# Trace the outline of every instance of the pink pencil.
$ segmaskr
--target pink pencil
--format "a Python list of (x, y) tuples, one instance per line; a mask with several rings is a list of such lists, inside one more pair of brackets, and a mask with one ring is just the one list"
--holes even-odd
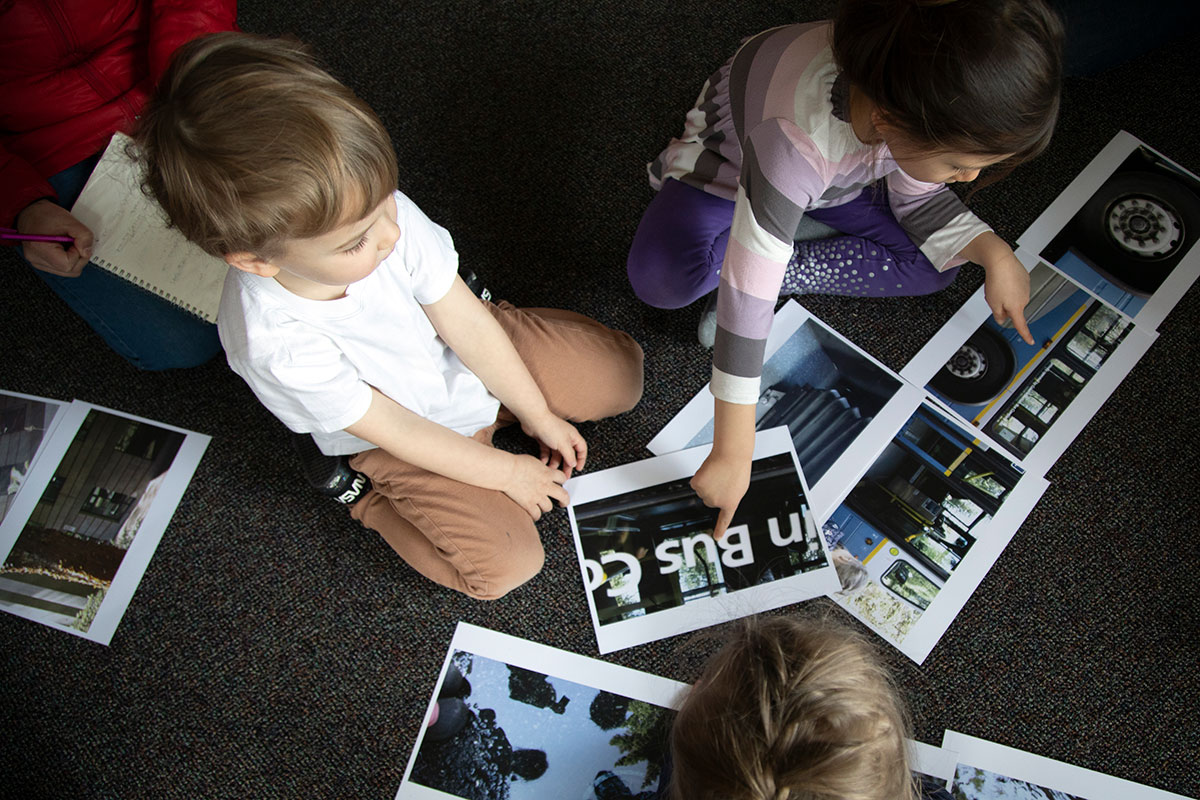
[(22, 234), (12, 229), (4, 228), (0, 230), (0, 239), (12, 241), (47, 242), (54, 242), (72, 244), (74, 241), (73, 237), (66, 236), (27, 234)]

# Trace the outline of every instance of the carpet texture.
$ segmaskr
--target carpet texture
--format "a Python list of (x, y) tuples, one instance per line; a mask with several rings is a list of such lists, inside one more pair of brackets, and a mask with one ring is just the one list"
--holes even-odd
[[(392, 798), (453, 629), (462, 620), (588, 655), (597, 653), (566, 515), (555, 511), (541, 526), (547, 557), (542, 575), (497, 603), (478, 603), (424, 581), (336, 505), (302, 486), (282, 429), (222, 361), (170, 374), (139, 373), (113, 354), (5, 248), (0, 313), (8, 350), (0, 369), (0, 388), (62, 399), (78, 398), (212, 435), (213, 441), (109, 648), (0, 613), (4, 674), (0, 796), (16, 798)], [(581, 428), (591, 446), (590, 471), (638, 460), (651, 438), (708, 379), (711, 355), (694, 342), (700, 304), (676, 312), (657, 312), (636, 302), (623, 275), (626, 250), (650, 194), (643, 167), (676, 132), (704, 79), (748, 35), (778, 24), (826, 16), (828, 3), (540, 3), (272, 2), (244, 0), (238, 22), (248, 32), (296, 34), (378, 111), (397, 143), (401, 189), (453, 234), (461, 256), (499, 296), (520, 305), (568, 307), (630, 332), (646, 349), (646, 397), (633, 413)], [(1200, 581), (1197, 423), (1200, 291), (1192, 289), (1161, 326), (1159, 339), (1050, 472), (1051, 487), (923, 666), (883, 648), (913, 708), (918, 738), (938, 745), (946, 727), (1189, 796), (1200, 796)], [(1117, 131), (1124, 128), (1194, 171), (1200, 169), (1195, 56), (1200, 40), (1194, 30), (1102, 72), (1067, 79), (1060, 125), (1048, 153), (971, 199), (977, 212), (1011, 243)], [(819, 317), (893, 368), (899, 369), (979, 285), (983, 271), (969, 265), (950, 289), (929, 298), (888, 300), (817, 298), (804, 303)], [(612, 654), (609, 661), (689, 682), (717, 642), (685, 636)]]

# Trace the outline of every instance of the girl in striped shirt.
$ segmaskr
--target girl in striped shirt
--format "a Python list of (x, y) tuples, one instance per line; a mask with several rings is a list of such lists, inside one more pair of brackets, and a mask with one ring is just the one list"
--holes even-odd
[[(627, 262), (630, 281), (640, 299), (661, 309), (683, 307), (717, 289), (712, 390), (715, 400), (714, 448), (691, 484), (707, 505), (720, 509), (714, 534), (722, 535), (748, 486), (764, 348), (778, 295), (816, 293), (881, 297), (928, 294), (947, 286), (965, 260), (984, 266), (986, 299), (998, 321), (1008, 320), (1032, 344), (1023, 314), (1029, 291), (1028, 275), (1008, 245), (966, 208), (946, 184), (974, 180), (984, 168), (997, 166), (1002, 174), (1046, 148), (1058, 113), (1063, 26), (1043, 0), (843, 0), (833, 21), (774, 28), (749, 39), (705, 84), (679, 138), (672, 140), (649, 167), (651, 183), (658, 191), (639, 225)], [(819, 240), (794, 241), (803, 216), (833, 228), (837, 235)]]

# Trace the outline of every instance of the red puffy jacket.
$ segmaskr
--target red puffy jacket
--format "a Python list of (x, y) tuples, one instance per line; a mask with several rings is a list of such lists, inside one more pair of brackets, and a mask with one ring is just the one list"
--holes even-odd
[(45, 179), (103, 149), (114, 131), (129, 132), (154, 85), (176, 47), (203, 33), (235, 29), (236, 0), (0, 0), (0, 226), (12, 226), (15, 215), (36, 199), (56, 196)]

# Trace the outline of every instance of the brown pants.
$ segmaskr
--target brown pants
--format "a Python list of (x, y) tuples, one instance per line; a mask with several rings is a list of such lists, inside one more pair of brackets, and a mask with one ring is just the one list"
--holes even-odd
[[(377, 532), (412, 567), (431, 580), (479, 599), (497, 599), (539, 573), (545, 557), (538, 533), (530, 515), (504, 493), (467, 484), (409, 465), (378, 448), (355, 455), (350, 464), (371, 478), (374, 488), (350, 509), (353, 517)], [(489, 310), (504, 328), (542, 392), (551, 411), (572, 422), (600, 419), (630, 410), (641, 398), (643, 375), (643, 355), (640, 346), (627, 334), (609, 329), (594, 320), (572, 312), (552, 309), (518, 309), (507, 303), (487, 304)], [(472, 437), (490, 445), (494, 430), (517, 421), (509, 410), (501, 406), (495, 423)]]

